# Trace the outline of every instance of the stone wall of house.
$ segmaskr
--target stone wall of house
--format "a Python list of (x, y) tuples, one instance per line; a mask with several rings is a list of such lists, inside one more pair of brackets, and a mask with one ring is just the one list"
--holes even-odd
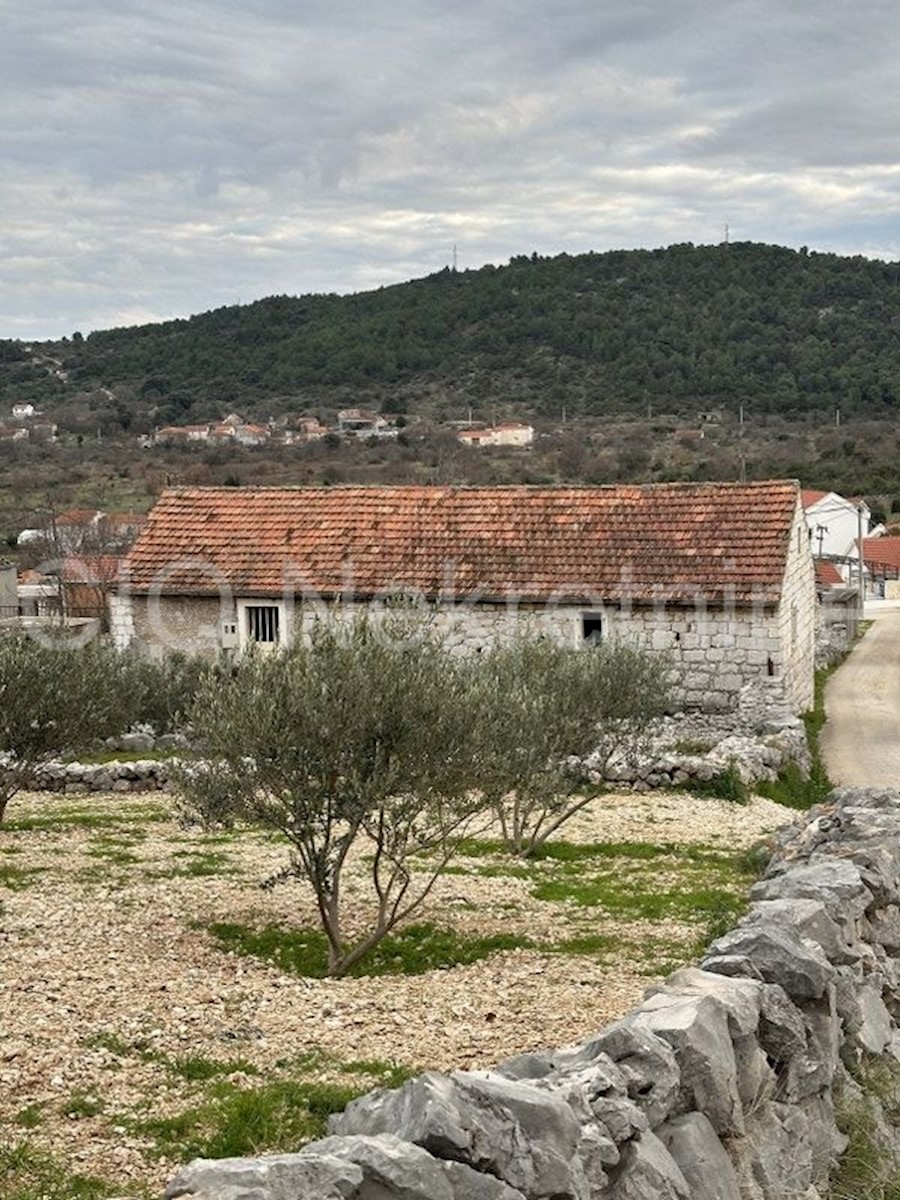
[(776, 660), (776, 673), (783, 679), (786, 700), (792, 711), (800, 713), (811, 708), (814, 698), (816, 593), (814, 566), (809, 546), (808, 530), (802, 510), (798, 503), (790, 538), (781, 603), (778, 611), (780, 652)]
[(160, 597), (151, 599), (141, 596), (122, 596), (111, 597), (110, 627), (114, 643), (120, 650), (134, 645), (153, 658), (172, 652), (216, 658), (220, 651), (219, 627), (221, 620), (234, 616), (233, 604), (210, 598), (198, 597)]
[[(806, 612), (806, 576), (800, 569), (792, 574), (785, 596), (795, 616), (767, 608), (734, 608), (730, 611), (668, 606), (584, 609), (578, 606), (484, 605), (435, 606), (429, 610), (430, 626), (444, 637), (451, 651), (473, 653), (525, 631), (574, 646), (584, 644), (583, 617), (596, 616), (602, 620), (604, 637), (620, 637), (649, 650), (667, 652), (678, 681), (676, 706), (714, 711), (735, 711), (748, 687), (758, 687), (774, 705), (786, 705), (796, 714), (811, 704), (813, 679), (813, 608)], [(236, 619), (234, 603), (217, 599), (164, 597), (150, 602), (144, 597), (118, 597), (110, 619), (117, 646), (138, 645), (153, 655), (172, 650), (214, 657), (219, 653), (220, 621)], [(320, 603), (285, 606), (281, 615), (285, 628), (302, 628), (323, 617), (350, 620), (368, 606), (358, 603), (327, 605)]]
[[(713, 611), (671, 608), (635, 608), (631, 612), (611, 611), (611, 628), (638, 646), (667, 653), (681, 681), (678, 698), (679, 706), (710, 711), (733, 711), (739, 706), (741, 693), (746, 687), (775, 677), (780, 660), (780, 645), (777, 619), (771, 610), (735, 609), (731, 612)], [(776, 704), (784, 703), (781, 680), (768, 686)]]
[(843, 656), (850, 648), (857, 634), (859, 622), (859, 608), (856, 595), (839, 591), (824, 593), (816, 607), (815, 626), (815, 660), (817, 668), (829, 666)]
[(167, 1200), (342, 1200), (703, 1200), (820, 1200), (847, 1142), (837, 1115), (851, 1105), (865, 1106), (867, 1125), (882, 1166), (898, 1161), (899, 1136), (887, 1123), (881, 1101), (857, 1083), (879, 1064), (882, 1084), (900, 1070), (900, 798), (896, 791), (839, 791), (782, 833), (765, 876), (752, 890), (749, 910), (736, 929), (714, 942), (698, 966), (679, 969), (632, 1011), (580, 1044), (522, 1054), (490, 1070), (424, 1074), (396, 1090), (379, 1090), (353, 1102), (331, 1122), (331, 1135), (292, 1154), (245, 1159), (199, 1160), (181, 1170), (165, 1192)]

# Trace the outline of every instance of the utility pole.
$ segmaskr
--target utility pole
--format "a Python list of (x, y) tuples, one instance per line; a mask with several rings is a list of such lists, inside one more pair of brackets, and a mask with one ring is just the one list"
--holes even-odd
[(840, 427), (841, 421), (841, 410), (837, 406), (835, 414), (835, 423), (836, 427)]

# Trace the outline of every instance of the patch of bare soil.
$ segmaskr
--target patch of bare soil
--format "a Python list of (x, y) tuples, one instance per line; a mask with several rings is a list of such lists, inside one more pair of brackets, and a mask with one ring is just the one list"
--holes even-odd
[[(0, 1112), (7, 1140), (26, 1135), (32, 1145), (50, 1150), (70, 1170), (107, 1178), (126, 1191), (141, 1183), (157, 1195), (174, 1165), (155, 1155), (150, 1139), (130, 1132), (132, 1118), (174, 1114), (196, 1099), (196, 1090), (166, 1065), (188, 1057), (243, 1061), (262, 1071), (316, 1049), (343, 1060), (378, 1059), (418, 1068), (485, 1067), (519, 1051), (583, 1040), (636, 1003), (653, 977), (653, 964), (627, 947), (667, 946), (659, 960), (688, 951), (699, 931), (692, 922), (622, 920), (601, 908), (535, 899), (529, 878), (481, 872), (472, 859), (471, 871), (441, 878), (419, 918), (469, 934), (508, 932), (547, 942), (587, 933), (609, 935), (620, 948), (611, 958), (518, 949), (470, 965), (413, 976), (319, 980), (288, 975), (268, 964), (220, 950), (204, 927), (214, 921), (302, 926), (315, 924), (311, 892), (297, 884), (262, 892), (258, 882), (285, 864), (285, 848), (278, 840), (254, 832), (216, 840), (182, 829), (173, 821), (162, 796), (19, 796), (7, 813), (11, 827), (0, 832)], [(567, 840), (748, 847), (791, 817), (787, 811), (763, 799), (744, 806), (681, 795), (603, 796), (562, 831)], [(59, 828), (14, 828), (28, 819), (55, 815), (65, 818)]]

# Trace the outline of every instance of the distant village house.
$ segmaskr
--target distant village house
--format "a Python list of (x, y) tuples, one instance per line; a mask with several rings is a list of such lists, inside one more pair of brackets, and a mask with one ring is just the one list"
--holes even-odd
[(461, 430), (457, 435), (458, 440), (465, 445), (475, 447), (517, 447), (522, 448), (530, 446), (534, 439), (534, 430), (531, 425), (514, 422), (508, 422), (489, 427)]

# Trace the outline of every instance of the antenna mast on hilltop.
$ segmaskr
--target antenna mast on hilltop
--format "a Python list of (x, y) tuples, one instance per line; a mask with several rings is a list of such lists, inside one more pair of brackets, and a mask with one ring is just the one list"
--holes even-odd
[(730, 242), (730, 228), (727, 222), (724, 227), (724, 244), (727, 246)]
[(457, 244), (453, 242), (452, 249), (452, 269), (453, 273), (457, 273)]

